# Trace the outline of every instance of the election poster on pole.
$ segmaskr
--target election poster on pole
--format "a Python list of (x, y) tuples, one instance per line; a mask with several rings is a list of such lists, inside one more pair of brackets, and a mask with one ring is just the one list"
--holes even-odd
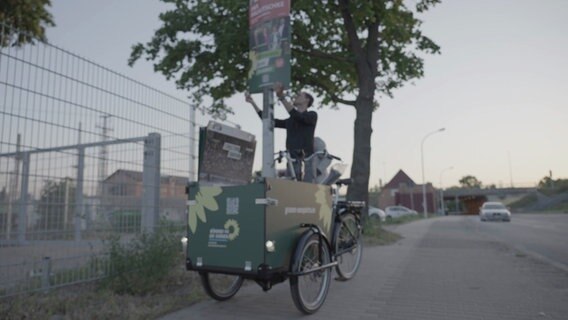
[(249, 0), (249, 56), (251, 63), (251, 67), (248, 74), (249, 93), (262, 93), (264, 88), (271, 87), (277, 82), (281, 82), (286, 90), (290, 85), (290, 59), (291, 55), (290, 44), (291, 37), (290, 24), (290, 0)]

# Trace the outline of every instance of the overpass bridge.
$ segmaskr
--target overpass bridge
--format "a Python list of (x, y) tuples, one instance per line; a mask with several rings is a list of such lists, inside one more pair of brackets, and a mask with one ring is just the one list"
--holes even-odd
[(507, 205), (521, 199), (528, 194), (536, 192), (536, 187), (531, 188), (460, 188), (448, 189), (443, 191), (443, 201), (445, 201), (445, 207), (450, 208), (448, 213), (455, 214), (477, 215), (479, 211), (479, 207), (486, 201), (498, 201)]

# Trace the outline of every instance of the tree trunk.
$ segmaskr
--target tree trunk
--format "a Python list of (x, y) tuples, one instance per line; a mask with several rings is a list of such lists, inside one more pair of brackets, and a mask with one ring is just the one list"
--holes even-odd
[[(379, 51), (378, 42), (379, 22), (378, 20), (368, 25), (368, 36), (365, 46), (359, 38), (356, 27), (349, 9), (349, 0), (340, 0), (339, 5), (344, 22), (348, 37), (349, 47), (354, 56), (358, 82), (358, 94), (355, 102), (356, 116), (354, 127), (354, 143), (353, 158), (351, 170), (351, 177), (354, 181), (349, 187), (347, 195), (347, 200), (365, 202), (365, 213), (368, 206), (368, 191), (370, 171), (371, 145), (372, 123), (372, 116), (374, 109), (375, 80), (378, 75), (378, 65)], [(365, 222), (367, 214), (362, 214), (362, 218)]]
[(360, 88), (355, 107), (356, 111), (356, 117), (354, 127), (354, 145), (353, 158), (351, 170), (351, 177), (354, 181), (348, 190), (347, 199), (355, 201), (364, 201), (368, 206), (368, 191), (370, 171), (372, 121), (374, 97), (374, 87), (375, 89), (374, 79), (369, 75), (360, 81)]

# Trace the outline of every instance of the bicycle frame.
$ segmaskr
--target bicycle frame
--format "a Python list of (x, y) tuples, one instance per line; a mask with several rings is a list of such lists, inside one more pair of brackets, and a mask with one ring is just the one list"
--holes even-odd
[(299, 159), (295, 159), (291, 157), (289, 152), (287, 150), (283, 150), (276, 153), (275, 155), (279, 155), (278, 156), (274, 161), (274, 162), (278, 161), (279, 163), (284, 157), (286, 161), (286, 164), (287, 172), (289, 172), (291, 176), (291, 180), (295, 181), (299, 181), (296, 175), (295, 167), (294, 169), (293, 163), (298, 161), (302, 161), (301, 165), (302, 163), (303, 165), (303, 160)]
[(291, 180), (295, 181), (299, 181), (299, 180), (296, 174), (296, 171), (293, 164), (296, 162), (300, 162), (301, 170), (300, 168), (300, 173), (303, 173), (305, 169), (305, 163), (313, 158), (318, 155), (324, 155), (329, 157), (332, 159), (341, 160), (341, 159), (328, 153), (327, 151), (317, 151), (305, 158), (301, 158), (297, 159), (291, 157), (290, 152), (286, 150), (282, 150), (274, 154), (279, 156), (273, 161), (276, 162), (276, 161), (280, 162), (283, 158), (286, 159), (286, 167), (288, 171), (291, 175)]

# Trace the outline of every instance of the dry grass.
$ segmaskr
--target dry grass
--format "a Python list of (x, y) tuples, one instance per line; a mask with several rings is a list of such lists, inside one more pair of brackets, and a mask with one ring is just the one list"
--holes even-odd
[(44, 294), (39, 293), (19, 296), (0, 300), (0, 319), (121, 319), (153, 319), (191, 305), (205, 298), (205, 294), (202, 290), (198, 275), (194, 272), (189, 272), (184, 269), (183, 260), (180, 259), (179, 267), (174, 269), (155, 292), (143, 296), (123, 295), (118, 295), (107, 289), (102, 289), (95, 283), (70, 286)]

